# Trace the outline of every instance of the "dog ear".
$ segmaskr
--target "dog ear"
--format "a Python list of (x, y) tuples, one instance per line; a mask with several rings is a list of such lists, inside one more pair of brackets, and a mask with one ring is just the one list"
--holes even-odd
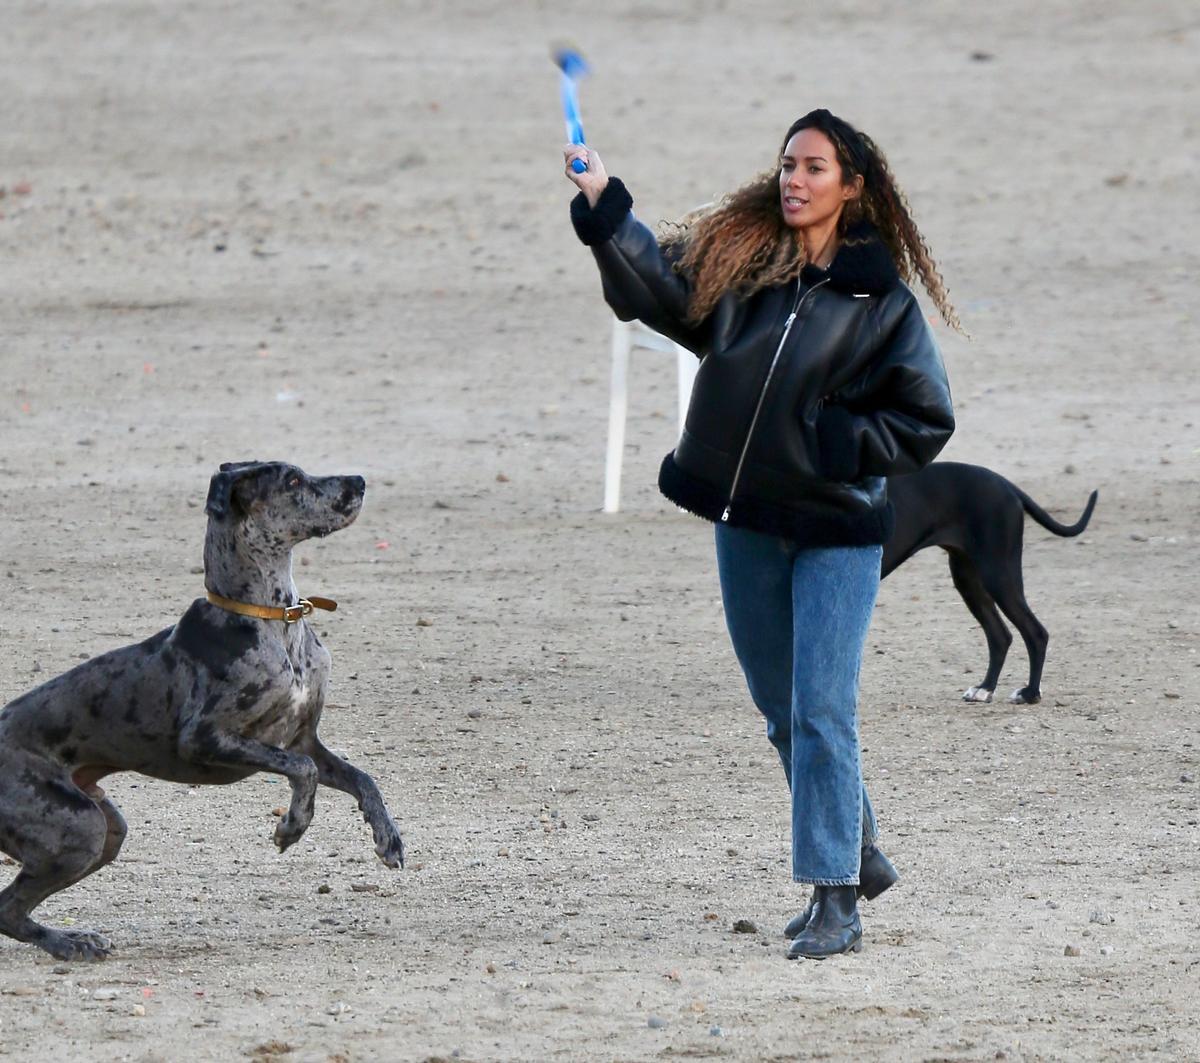
[(218, 519), (228, 516), (232, 509), (237, 508), (234, 489), (238, 482), (254, 474), (262, 463), (254, 462), (222, 463), (218, 471), (211, 479), (205, 506), (205, 511), (208, 515)]

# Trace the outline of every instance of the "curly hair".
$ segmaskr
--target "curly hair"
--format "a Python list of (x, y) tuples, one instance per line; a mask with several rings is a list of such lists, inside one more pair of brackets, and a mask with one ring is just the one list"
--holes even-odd
[[(705, 208), (667, 226), (659, 241), (675, 263), (675, 269), (692, 280), (688, 316), (693, 323), (705, 319), (723, 294), (731, 291), (743, 297), (795, 278), (808, 260), (801, 233), (785, 223), (779, 194), (780, 163), (771, 171), (765, 171), (709, 209)], [(963, 330), (926, 242), (912, 218), (906, 198), (895, 181), (883, 153), (872, 139), (825, 109), (816, 109), (793, 123), (784, 137), (780, 156), (796, 132), (813, 127), (826, 135), (834, 146), (844, 185), (863, 177), (862, 194), (846, 203), (838, 222), (839, 237), (845, 240), (846, 228), (863, 219), (875, 226), (900, 275), (907, 283), (918, 277), (946, 323), (961, 334)]]

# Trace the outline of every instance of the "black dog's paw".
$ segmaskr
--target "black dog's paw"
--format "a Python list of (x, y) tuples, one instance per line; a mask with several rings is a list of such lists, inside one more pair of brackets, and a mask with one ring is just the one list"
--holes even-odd
[(1010, 702), (1016, 704), (1036, 704), (1040, 702), (1041, 698), (1040, 690), (1035, 690), (1029, 687), (1017, 689), (1009, 697)]
[(382, 862), (391, 869), (404, 868), (404, 846), (403, 841), (399, 833), (393, 829), (391, 836), (384, 842), (376, 845), (375, 850)]
[(982, 687), (971, 687), (966, 690), (962, 696), (963, 700), (968, 702), (985, 703), (991, 703), (994, 692)]
[(68, 961), (98, 962), (108, 958), (113, 948), (111, 941), (102, 935), (87, 930), (71, 931), (48, 931), (48, 937), (40, 944), (57, 959)]

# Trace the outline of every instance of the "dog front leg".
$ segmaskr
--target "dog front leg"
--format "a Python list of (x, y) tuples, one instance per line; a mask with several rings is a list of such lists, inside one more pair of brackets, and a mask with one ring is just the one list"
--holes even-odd
[(370, 775), (328, 750), (318, 739), (314, 738), (306, 750), (317, 766), (320, 784), (342, 791), (355, 797), (364, 819), (372, 830), (377, 855), (389, 868), (404, 867), (404, 845), (399, 831), (386, 806), (380, 790)]
[(282, 852), (298, 840), (311, 823), (319, 774), (317, 766), (310, 756), (277, 748), (216, 727), (209, 719), (185, 725), (181, 732), (179, 742), (180, 755), (194, 763), (272, 773), (285, 776), (291, 784), (291, 801), (288, 811), (278, 824), (274, 833), (274, 842)]

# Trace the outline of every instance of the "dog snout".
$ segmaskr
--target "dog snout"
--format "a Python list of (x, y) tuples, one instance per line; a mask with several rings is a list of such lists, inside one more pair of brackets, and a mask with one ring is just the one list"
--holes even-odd
[(337, 500), (332, 507), (337, 513), (346, 514), (360, 505), (365, 493), (365, 481), (363, 477), (357, 475), (344, 477), (342, 490)]

